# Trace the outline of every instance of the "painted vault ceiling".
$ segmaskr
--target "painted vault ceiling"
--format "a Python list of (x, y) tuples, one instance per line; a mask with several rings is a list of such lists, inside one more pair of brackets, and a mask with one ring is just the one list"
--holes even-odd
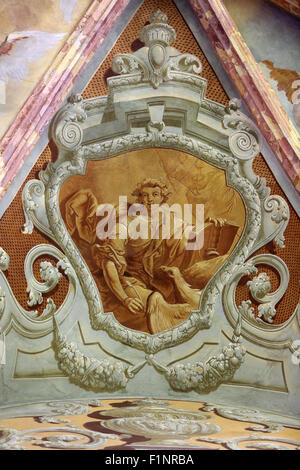
[[(299, 418), (291, 416), (299, 391), (296, 369), (299, 372), (299, 363), (293, 366), (291, 356), (299, 359), (290, 338), (299, 333), (299, 249), (300, 222), (294, 205), (287, 198), (262, 153), (258, 127), (243, 114), (230, 97), (175, 4), (169, 0), (146, 0), (135, 5), (136, 10), (100, 65), (94, 66), (93, 75), (79, 95), (72, 95), (52, 126), (52, 138), (24, 175), (23, 181), (0, 221), (0, 275), (6, 290), (0, 288), (0, 320), (6, 326), (5, 336), (0, 329), (0, 357), (4, 373), (1, 376), (6, 409), (2, 410), (0, 449), (300, 449)], [(173, 324), (129, 325), (120, 319), (104, 330), (101, 317), (116, 308), (112, 295), (99, 316), (100, 265), (93, 266), (95, 250), (88, 253), (89, 237), (77, 237), (82, 227), (74, 215), (88, 191), (88, 214), (84, 215), (92, 226), (95, 206), (110, 195), (114, 203), (121, 191), (129, 194), (134, 185), (149, 173), (168, 182), (171, 202), (203, 202), (217, 221), (227, 217), (233, 229), (229, 245), (223, 253), (234, 261), (224, 269), (218, 265), (212, 275), (216, 275), (218, 288), (213, 283), (202, 298), (209, 313), (216, 305), (216, 317), (211, 332), (207, 323), (201, 332), (205, 338), (199, 347), (196, 336), (190, 335), (181, 317), (172, 331)], [(22, 171), (26, 153), (22, 153), (22, 135), (16, 123), (24, 117), (25, 129), (34, 121), (25, 149), (29, 154), (56, 110), (61, 106), (100, 43), (115, 23), (130, 1), (49, 0), (36, 13), (36, 0), (24, 7), (24, 2), (14, 2), (10, 11), (8, 1), (0, 1), (0, 135), (4, 136), (5, 189), (7, 191), (17, 171)], [(159, 7), (168, 16), (168, 25), (162, 13), (155, 13), (150, 28), (157, 24), (172, 35), (172, 27), (178, 33), (172, 46), (185, 54), (183, 67), (202, 65), (200, 76), (182, 71), (175, 55), (172, 71), (163, 79), (161, 71), (145, 79), (133, 74), (135, 59), (140, 66), (143, 47), (139, 34)], [(185, 90), (192, 94), (197, 89), (183, 113), (183, 108), (169, 106), (167, 97), (164, 106), (169, 114), (166, 118), (160, 101), (160, 84), (165, 91), (186, 79)], [(248, 398), (270, 411), (208, 403), (199, 393), (206, 393), (210, 385), (217, 403), (225, 396), (230, 401), (230, 389), (238, 389), (237, 400), (248, 407)], [(253, 174), (246, 148), (234, 146), (229, 121), (236, 119), (245, 126), (241, 131), (256, 140), (249, 151), (253, 159)], [(56, 90), (54, 107), (48, 105), (27, 117), (23, 105), (27, 99), (37, 107), (37, 95), (41, 89), (45, 96), (60, 83), (63, 89)], [(188, 1), (197, 13), (208, 34), (213, 34), (210, 14), (202, 15), (207, 6), (221, 6), (219, 1)], [(296, 151), (290, 159), (284, 154), (281, 170), (284, 166), (294, 190), (298, 183)], [(16, 384), (13, 394), (24, 380), (40, 384), (32, 389), (25, 385), (22, 400), (30, 404), (19, 407), (10, 393), (10, 383)], [(131, 399), (137, 389), (137, 398), (146, 396), (142, 387), (149, 379), (153, 390), (159, 390), (160, 397), (167, 389), (168, 400)], [(146, 112), (131, 109), (126, 93), (131, 93), (133, 103), (144, 91), (151, 121), (144, 123)], [(214, 148), (190, 136), (205, 127), (217, 136)], [(75, 133), (60, 133), (61, 126), (72, 124), (86, 140), (71, 148)], [(34, 324), (35, 331), (11, 320), (14, 294), (25, 325)], [(128, 136), (113, 105), (122, 115), (133, 116)], [(40, 399), (48, 393), (44, 386), (46, 373), (56, 403)], [(188, 117), (195, 100), (198, 118), (185, 117), (189, 135), (182, 124), (182, 114)], [(120, 64), (112, 60), (118, 54), (129, 56), (129, 74), (126, 61)], [(285, 137), (278, 138), (279, 153), (291, 144)], [(231, 50), (214, 42), (224, 60)], [(289, 416), (276, 415), (276, 399)], [(105, 126), (109, 137), (95, 134), (97, 127)], [(270, 57), (255, 59), (270, 70)], [(49, 331), (42, 331), (44, 319), (53, 319)], [(39, 211), (45, 207), (47, 223), (38, 220)], [(246, 353), (246, 367), (230, 375), (231, 369), (239, 368)], [(283, 105), (297, 125), (293, 111), (283, 99)], [(33, 288), (45, 280), (43, 296)], [(199, 350), (207, 362), (194, 362)], [(169, 343), (180, 350), (182, 365)], [(59, 182), (69, 170), (68, 178), (58, 191)], [(99, 296), (92, 296), (93, 276)], [(67, 396), (77, 399), (59, 402), (66, 390)], [(219, 344), (223, 348), (218, 356), (211, 356)], [(20, 331), (25, 337), (15, 351)], [(193, 289), (193, 271), (186, 287)], [(201, 314), (200, 310), (188, 310), (188, 316)], [(237, 314), (236, 323), (227, 321), (231, 314)], [(77, 51), (65, 60), (76, 42)], [(163, 139), (174, 139), (170, 149)], [(243, 30), (247, 17), (242, 17), (240, 29)], [(253, 331), (265, 329), (260, 338)], [(59, 81), (50, 82), (57, 72)], [(226, 0), (229, 11), (234, 2)], [(185, 352), (186, 341), (193, 345)], [(242, 330), (241, 317), (248, 329)], [(251, 38), (245, 37), (251, 50)], [(248, 350), (243, 349), (244, 335)], [(36, 126), (39, 114), (43, 121)], [(145, 301), (145, 310), (149, 307), (149, 299)], [(139, 142), (145, 137), (145, 148)]]
[(90, 0), (52, 0), (44, 2), (36, 1), (24, 2), (20, 0), (14, 1), (1, 0), (0, 5), (0, 87), (1, 91), (0, 98), (0, 139), (11, 124), (19, 111), (55, 58), (82, 17), (91, 2)]

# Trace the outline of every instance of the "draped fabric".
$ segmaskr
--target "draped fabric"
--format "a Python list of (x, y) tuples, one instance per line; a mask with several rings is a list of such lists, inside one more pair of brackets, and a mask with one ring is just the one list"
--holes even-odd
[[(203, 289), (210, 278), (225, 260), (228, 255), (224, 253), (211, 259), (204, 259), (204, 249), (192, 250), (186, 250), (187, 239), (183, 236), (177, 239), (175, 232), (171, 230), (169, 238), (135, 238), (130, 235), (128, 227), (134, 217), (128, 217), (128, 226), (124, 226), (118, 219), (118, 212), (114, 228), (115, 237), (101, 240), (97, 237), (97, 213), (98, 201), (91, 190), (86, 189), (75, 192), (65, 203), (65, 217), (67, 227), (72, 237), (88, 263), (97, 283), (102, 299), (105, 311), (113, 311), (118, 321), (127, 327), (153, 333), (170, 328), (183, 321), (196, 306), (189, 301), (189, 292), (193, 298), (192, 288), (199, 290)], [(118, 274), (120, 282), (127, 296), (141, 299), (145, 311), (133, 314), (121, 303), (107, 285), (103, 273), (103, 269), (105, 261), (112, 261)], [(183, 299), (179, 297), (174, 280), (161, 271), (162, 266), (178, 268), (181, 276), (179, 282), (186, 285), (186, 295)], [(235, 235), (236, 230), (232, 234), (232, 241)], [(153, 324), (158, 331), (153, 331)], [(128, 236), (123, 237), (126, 231)]]

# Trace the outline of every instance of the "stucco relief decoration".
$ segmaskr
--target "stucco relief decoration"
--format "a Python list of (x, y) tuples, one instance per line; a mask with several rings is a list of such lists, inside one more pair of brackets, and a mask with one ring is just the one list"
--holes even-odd
[[(272, 196), (263, 179), (253, 173), (251, 162), (261, 149), (260, 133), (253, 122), (239, 110), (239, 101), (233, 99), (227, 108), (204, 97), (208, 81), (201, 77), (201, 62), (197, 57), (181, 53), (171, 46), (176, 34), (164, 13), (158, 10), (151, 15), (149, 24), (142, 29), (140, 36), (145, 45), (133, 54), (120, 54), (113, 59), (112, 69), (120, 75), (108, 78), (109, 96), (85, 100), (79, 95), (71, 96), (66, 106), (58, 112), (52, 123), (52, 136), (59, 150), (59, 158), (25, 186), (23, 194), (25, 221), (23, 234), (30, 234), (35, 227), (53, 240), (62, 250), (43, 244), (31, 252), (25, 264), (30, 306), (39, 304), (43, 294), (58, 286), (63, 271), (67, 276), (72, 287), (59, 309), (50, 301), (42, 315), (34, 320), (35, 335), (52, 334), (51, 343), (59, 368), (75, 383), (88, 390), (117, 390), (136, 377), (144, 366), (151, 366), (153, 373), (162, 374), (174, 390), (207, 392), (230, 380), (242, 365), (246, 351), (242, 340), (244, 332), (255, 327), (258, 339), (271, 327), (277, 304), (287, 288), (288, 270), (282, 260), (274, 255), (249, 259), (252, 253), (271, 240), (283, 244), (283, 235), (289, 216), (287, 203), (280, 196)], [(160, 351), (178, 346), (211, 327), (221, 298), (232, 338), (207, 359), (188, 362), (179, 358), (172, 365), (163, 363), (155, 355)], [(130, 365), (123, 358), (90, 356), (74, 339), (74, 327), (82, 321), (93, 331), (118, 342), (128, 351), (134, 349), (144, 354), (144, 359)], [(258, 320), (251, 312), (251, 302), (239, 306), (235, 305), (235, 287), (243, 276), (257, 272), (256, 264), (270, 264), (280, 274), (281, 282), (276, 292), (272, 292), (267, 275), (258, 274), (249, 285), (249, 293), (262, 304)], [(40, 266), (42, 283), (33, 278), (33, 262), (44, 252), (58, 258), (57, 266), (43, 261)], [(20, 318), (26, 317), (27, 335), (34, 317), (18, 308)], [(0, 277), (7, 295), (11, 296), (6, 279)], [(5, 325), (0, 324), (2, 332), (9, 323), (4, 308)], [(86, 306), (86, 318), (77, 305)]]

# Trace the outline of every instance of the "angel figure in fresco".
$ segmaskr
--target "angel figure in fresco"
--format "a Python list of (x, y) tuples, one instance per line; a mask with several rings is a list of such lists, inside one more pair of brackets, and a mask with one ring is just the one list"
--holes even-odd
[[(223, 226), (228, 225), (222, 220), (211, 220), (205, 225), (214, 229), (211, 233), (207, 232), (208, 238), (205, 244), (198, 249), (188, 250), (189, 237), (188, 232), (181, 233), (181, 238), (177, 233), (181, 220), (174, 214), (168, 238), (161, 237), (162, 219), (156, 220), (157, 225), (154, 230), (157, 236), (153, 237), (153, 231), (145, 237), (136, 237), (129, 233), (128, 222), (136, 220), (136, 211), (130, 211), (135, 204), (128, 204), (127, 210), (128, 218), (126, 224), (118, 211), (113, 228), (115, 236), (99, 240), (97, 235), (98, 221), (97, 214), (98, 202), (91, 190), (85, 189), (77, 192), (66, 201), (65, 208), (66, 225), (78, 247), (87, 261), (98, 285), (105, 310), (114, 312), (116, 319), (126, 327), (153, 334), (173, 327), (186, 319), (191, 311), (198, 308), (201, 291), (214, 273), (225, 260), (237, 229), (233, 227), (226, 247), (221, 247), (221, 252), (217, 251), (216, 235)], [(170, 193), (166, 184), (159, 179), (147, 178), (138, 185), (132, 194), (136, 199), (137, 204), (147, 209), (149, 215), (153, 207), (166, 207)]]

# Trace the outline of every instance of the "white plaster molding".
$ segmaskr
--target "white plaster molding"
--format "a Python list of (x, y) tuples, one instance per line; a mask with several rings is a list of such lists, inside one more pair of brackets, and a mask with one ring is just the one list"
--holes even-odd
[[(5, 278), (1, 277), (14, 307), (20, 313), (8, 314), (4, 308), (0, 325), (4, 332), (14, 316), (21, 320), (14, 326), (23, 337), (32, 338), (54, 333), (53, 344), (59, 366), (72, 382), (88, 390), (109, 390), (123, 388), (141, 372), (146, 363), (163, 375), (174, 389), (187, 391), (194, 390), (208, 392), (229, 381), (241, 365), (245, 352), (240, 342), (241, 334), (258, 346), (287, 348), (295, 338), (295, 328), (291, 331), (287, 325), (284, 339), (280, 328), (267, 322), (256, 324), (245, 316), (241, 331), (240, 312), (233, 299), (237, 282), (244, 275), (255, 270), (255, 262), (247, 260), (257, 249), (273, 239), (282, 245), (284, 231), (289, 219), (288, 206), (282, 197), (271, 195), (264, 179), (253, 172), (252, 161), (261, 149), (262, 140), (258, 129), (251, 120), (241, 112), (237, 101), (231, 101), (228, 108), (205, 97), (207, 81), (197, 75), (202, 70), (198, 58), (181, 54), (169, 45), (173, 33), (166, 23), (165, 16), (158, 11), (142, 35), (147, 45), (131, 56), (119, 56), (114, 63), (114, 69), (121, 75), (109, 79), (109, 96), (85, 100), (77, 94), (57, 113), (52, 125), (52, 135), (59, 149), (57, 161), (48, 164), (46, 170), (40, 172), (39, 179), (28, 182), (23, 191), (25, 222), (24, 233), (30, 234), (35, 227), (56, 242), (63, 253), (48, 245), (37, 251), (58, 257), (60, 266), (65, 267), (74, 291), (89, 312), (89, 318), (83, 319), (95, 333), (109, 336), (109, 341), (121, 343), (125, 352), (134, 349), (141, 359), (129, 367), (124, 363), (88, 356), (75, 341), (66, 340), (79, 315), (69, 293), (64, 303), (56, 312), (53, 327), (53, 313), (55, 309), (51, 302), (39, 319), (34, 319), (19, 308)], [(231, 254), (206, 285), (200, 298), (199, 308), (193, 311), (183, 323), (171, 329), (153, 335), (129, 329), (117, 322), (113, 312), (104, 312), (99, 290), (85, 260), (72, 240), (60, 212), (59, 197), (62, 184), (72, 175), (84, 175), (88, 161), (109, 158), (134, 150), (157, 147), (180, 150), (225, 171), (227, 184), (240, 194), (246, 209), (246, 223), (240, 239)], [(232, 341), (216, 356), (212, 356), (205, 362), (183, 363), (178, 359), (177, 364), (167, 367), (158, 360), (157, 354), (190, 341), (201, 332), (211, 328), (222, 299), (227, 320), (226, 324), (233, 332)], [(274, 293), (265, 292), (259, 301), (272, 309), (268, 312), (261, 315), (272, 321), (275, 306), (285, 292), (288, 281), (288, 270), (280, 259), (271, 255), (265, 259), (280, 272), (281, 280), (280, 288)], [(45, 283), (37, 283), (29, 270), (28, 278), (29, 290), (41, 293), (57, 282), (57, 269), (46, 265), (53, 275), (45, 278)], [(30, 259), (36, 259), (34, 250)], [(160, 37), (159, 43), (154, 37)]]

